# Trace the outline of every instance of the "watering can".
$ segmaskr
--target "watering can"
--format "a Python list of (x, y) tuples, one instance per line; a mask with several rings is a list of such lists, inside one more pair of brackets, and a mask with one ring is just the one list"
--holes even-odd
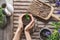
[(14, 10), (12, 3), (13, 5), (13, 1), (11, 0), (0, 0), (0, 6), (5, 6), (4, 10), (7, 16), (11, 16)]

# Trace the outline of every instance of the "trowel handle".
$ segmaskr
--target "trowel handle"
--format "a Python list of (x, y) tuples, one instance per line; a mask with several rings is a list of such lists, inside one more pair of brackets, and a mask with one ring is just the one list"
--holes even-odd
[(52, 18), (53, 17), (60, 21), (60, 18), (54, 14), (52, 14)]

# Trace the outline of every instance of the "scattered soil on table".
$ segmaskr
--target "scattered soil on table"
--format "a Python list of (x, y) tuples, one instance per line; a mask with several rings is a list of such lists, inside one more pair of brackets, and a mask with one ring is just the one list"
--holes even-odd
[(25, 14), (22, 19), (24, 28), (25, 28), (25, 26), (29, 24), (31, 20), (31, 17), (29, 16), (30, 19), (28, 20), (27, 21)]
[(46, 5), (47, 4), (42, 4), (44, 3), (37, 1), (36, 1), (32, 2), (32, 4), (30, 6), (28, 10), (30, 11), (28, 12), (30, 12), (34, 15), (35, 15), (45, 18), (48, 16), (51, 10), (51, 7)]

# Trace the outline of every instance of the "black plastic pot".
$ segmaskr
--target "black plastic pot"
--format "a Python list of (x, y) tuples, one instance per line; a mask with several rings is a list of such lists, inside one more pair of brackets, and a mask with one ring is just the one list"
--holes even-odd
[(50, 34), (51, 36), (52, 31), (48, 28), (43, 28), (42, 30), (41, 28), (39, 35), (40, 33), (40, 40), (46, 40), (47, 39)]

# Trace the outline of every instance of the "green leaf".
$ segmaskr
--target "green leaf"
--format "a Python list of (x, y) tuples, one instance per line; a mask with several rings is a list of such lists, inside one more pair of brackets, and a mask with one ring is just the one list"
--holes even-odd
[(30, 18), (27, 12), (26, 15), (25, 15), (27, 20), (30, 20)]
[(0, 8), (0, 29), (2, 27), (4, 23), (4, 19), (5, 15), (4, 15), (2, 10), (4, 9), (1, 7)]

